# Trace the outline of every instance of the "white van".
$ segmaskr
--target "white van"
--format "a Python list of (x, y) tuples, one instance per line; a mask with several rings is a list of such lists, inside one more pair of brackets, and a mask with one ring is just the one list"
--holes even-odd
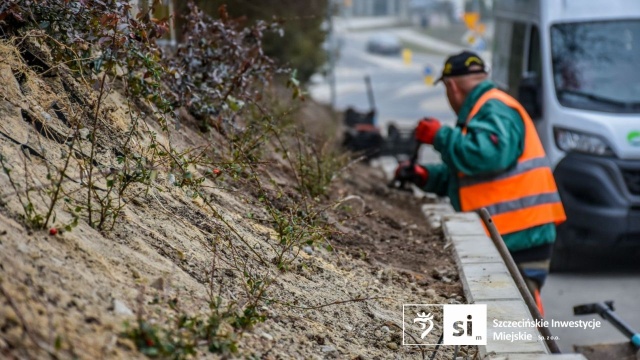
[(494, 0), (495, 28), (492, 77), (495, 82), (522, 102), (534, 119), (540, 137), (554, 168), (554, 173), (567, 214), (568, 221), (559, 227), (554, 265), (555, 269), (571, 267), (568, 249), (588, 248), (600, 245), (640, 249), (640, 0)]

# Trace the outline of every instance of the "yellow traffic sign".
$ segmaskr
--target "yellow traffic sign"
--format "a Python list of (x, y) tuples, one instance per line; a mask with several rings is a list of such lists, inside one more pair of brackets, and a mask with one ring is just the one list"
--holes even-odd
[(402, 50), (402, 55), (403, 61), (406, 65), (410, 65), (412, 61), (412, 52), (410, 49), (406, 49), (406, 48)]
[(424, 77), (425, 84), (428, 86), (432, 86), (434, 83), (434, 77), (432, 75), (428, 75)]
[(469, 30), (476, 30), (480, 17), (480, 14), (477, 12), (468, 12), (463, 14), (463, 19), (466, 25)]

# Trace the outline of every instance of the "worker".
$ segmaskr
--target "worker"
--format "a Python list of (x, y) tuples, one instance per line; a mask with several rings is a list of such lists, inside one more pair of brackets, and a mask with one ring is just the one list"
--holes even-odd
[(553, 244), (556, 236), (556, 226), (565, 220), (565, 215), (548, 160), (531, 118), (519, 102), (506, 93), (498, 89), (488, 78), (487, 68), (480, 56), (472, 52), (465, 51), (447, 58), (440, 78), (436, 82), (444, 83), (447, 98), (451, 107), (457, 115), (456, 127), (442, 126), (441, 122), (433, 118), (421, 119), (415, 131), (415, 138), (419, 143), (430, 144), (440, 153), (442, 160), (441, 164), (421, 165), (406, 162), (400, 164), (396, 171), (396, 178), (414, 183), (425, 191), (448, 197), (456, 211), (477, 211), (483, 208), (487, 209), (521, 273), (541, 312), (544, 312), (540, 295), (540, 290), (548, 273)]

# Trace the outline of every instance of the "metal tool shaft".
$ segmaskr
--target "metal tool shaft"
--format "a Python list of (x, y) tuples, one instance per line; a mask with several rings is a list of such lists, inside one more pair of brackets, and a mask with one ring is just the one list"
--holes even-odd
[(616, 315), (613, 308), (613, 301), (606, 301), (608, 302), (603, 302), (574, 306), (574, 315), (578, 315), (597, 314), (609, 322), (617, 329), (625, 335), (625, 337), (629, 338), (636, 347), (640, 348), (640, 334), (633, 329), (626, 322)]
[[(533, 316), (535, 320), (544, 320), (520, 272), (496, 227), (492, 220), (488, 211), (483, 207), (479, 213), (486, 227), (489, 231), (491, 239), (498, 250), (506, 265), (508, 270), (512, 277), (530, 312)], [(538, 327), (539, 332), (545, 339), (546, 345), (551, 353), (557, 354), (561, 353), (559, 348), (548, 328), (544, 327)]]

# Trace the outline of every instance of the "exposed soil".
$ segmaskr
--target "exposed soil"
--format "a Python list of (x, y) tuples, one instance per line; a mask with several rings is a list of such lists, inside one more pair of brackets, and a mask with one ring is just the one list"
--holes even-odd
[[(422, 204), (428, 203), (428, 199), (420, 199), (410, 193), (388, 188), (381, 170), (370, 167), (360, 163), (349, 173), (349, 177), (342, 180), (336, 187), (336, 194), (340, 197), (356, 194), (363, 202), (352, 200), (349, 208), (351, 212), (363, 211), (361, 204), (365, 204), (364, 212), (367, 216), (358, 216), (344, 224), (357, 232), (341, 238), (339, 244), (352, 256), (366, 259), (374, 265), (389, 266), (399, 271), (412, 274), (421, 286), (425, 286), (447, 294), (463, 294), (449, 250), (445, 250), (443, 235), (440, 230), (433, 230), (429, 228), (421, 209)], [(345, 207), (342, 207), (342, 215), (346, 215)]]
[[(257, 311), (266, 318), (241, 335), (228, 325), (219, 331), (237, 340), (238, 357), (271, 359), (332, 358), (362, 359), (423, 358), (422, 348), (401, 346), (402, 303), (440, 304), (464, 301), (453, 261), (440, 233), (428, 229), (420, 210), (420, 199), (386, 188), (381, 173), (359, 163), (343, 173), (332, 185), (329, 198), (319, 200), (324, 206), (351, 197), (326, 213), (327, 222), (338, 229), (327, 239), (336, 251), (329, 251), (321, 244), (291, 250), (286, 255), (291, 264), (284, 272), (271, 263), (278, 247), (271, 222), (263, 220), (266, 212), (259, 196), (243, 181), (226, 174), (203, 181), (204, 194), (215, 205), (208, 207), (190, 192), (171, 183), (171, 173), (161, 170), (148, 193), (134, 186), (113, 231), (99, 231), (89, 225), (83, 216), (74, 230), (51, 234), (46, 230), (34, 230), (26, 227), (23, 207), (5, 172), (0, 175), (0, 358), (15, 359), (123, 359), (144, 358), (131, 338), (123, 335), (141, 320), (162, 327), (174, 326), (180, 316), (210, 316), (211, 298), (219, 295), (222, 307), (246, 304), (247, 276), (272, 282)], [(51, 186), (46, 169), (60, 168), (67, 146), (64, 141), (71, 133), (68, 118), (83, 118), (83, 107), (93, 99), (92, 90), (75, 81), (63, 69), (44, 79), (32, 70), (9, 43), (0, 43), (0, 78), (4, 88), (0, 95), (0, 151), (14, 181), (23, 190)], [(107, 100), (108, 113), (98, 134), (97, 162), (114, 165), (117, 147), (131, 123), (124, 98), (114, 91)], [(178, 151), (218, 143), (221, 138), (214, 133), (205, 135), (187, 125), (166, 135), (152, 118), (143, 119), (156, 134), (159, 143), (171, 142)], [(274, 154), (270, 165), (261, 169), (281, 187), (295, 187), (284, 162)], [(72, 197), (84, 191), (82, 161), (72, 161), (63, 190)], [(302, 115), (314, 121), (328, 121), (324, 108), (311, 104)], [(32, 202), (37, 212), (45, 212), (48, 194), (33, 192)], [(69, 211), (58, 209), (55, 227), (71, 222)], [(199, 345), (195, 358), (221, 358)], [(452, 348), (442, 348), (435, 359), (452, 358)], [(150, 139), (141, 136), (136, 145), (143, 149)], [(79, 145), (83, 151), (89, 147), (85, 136)], [(279, 205), (283, 210), (294, 205), (291, 201)]]

